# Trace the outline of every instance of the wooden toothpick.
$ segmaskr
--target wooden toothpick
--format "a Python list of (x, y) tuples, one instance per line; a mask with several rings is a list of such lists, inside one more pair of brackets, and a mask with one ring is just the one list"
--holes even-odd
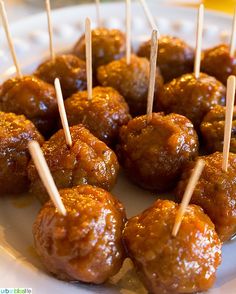
[(50, 0), (45, 0), (46, 9), (47, 15), (48, 28), (49, 38), (50, 50), (51, 60), (54, 61), (55, 59), (55, 55), (53, 41), (53, 33), (51, 17), (51, 9)]
[(97, 22), (97, 27), (101, 27), (101, 23), (100, 8), (100, 0), (95, 0), (96, 4), (96, 8)]
[(70, 148), (72, 145), (72, 140), (69, 127), (68, 121), (65, 109), (63, 97), (61, 87), (60, 82), (58, 78), (56, 78), (54, 82), (56, 93), (58, 105), (60, 116), (64, 132), (65, 136), (66, 143)]
[(202, 3), (199, 7), (198, 14), (197, 27), (196, 46), (195, 56), (194, 69), (194, 74), (197, 80), (198, 77), (199, 79), (200, 73), (201, 56), (202, 42), (203, 29), (204, 11), (204, 6)]
[(148, 124), (150, 122), (152, 118), (153, 106), (154, 94), (155, 90), (156, 70), (157, 57), (158, 47), (158, 35), (157, 30), (153, 30), (151, 40), (151, 44), (150, 63), (150, 69), (149, 86), (147, 104), (147, 120)]
[(92, 49), (91, 30), (91, 22), (89, 18), (86, 18), (85, 25), (85, 32), (86, 50), (86, 64), (87, 80), (87, 84), (88, 100), (91, 100), (92, 98), (92, 85), (93, 81), (92, 76)]
[(148, 6), (146, 0), (140, 0), (140, 2), (143, 8), (144, 12), (151, 27), (153, 29), (157, 30), (157, 27), (153, 16), (150, 11)]
[(3, 23), (4, 30), (7, 38), (8, 44), (11, 54), (16, 70), (17, 76), (20, 78), (22, 78), (22, 74), (16, 54), (13, 41), (9, 28), (9, 24), (6, 11), (5, 6), (3, 1), (0, 1), (1, 14)]
[(42, 181), (49, 195), (55, 206), (60, 214), (66, 216), (66, 210), (54, 181), (51, 174), (45, 159), (42, 151), (37, 141), (31, 141), (28, 145), (29, 150), (37, 170)]
[(191, 199), (193, 192), (198, 181), (204, 168), (205, 164), (204, 160), (200, 159), (199, 159), (196, 164), (194, 169), (192, 173), (187, 186), (181, 203), (177, 212), (176, 218), (175, 219), (175, 223), (172, 232), (172, 234), (175, 238), (179, 230), (183, 217)]
[(129, 65), (131, 61), (131, 2), (130, 0), (126, 0), (126, 63)]
[(228, 80), (227, 81), (227, 85), (226, 104), (225, 125), (224, 134), (223, 156), (223, 158), (222, 167), (223, 171), (227, 172), (228, 166), (228, 162), (230, 147), (231, 136), (232, 128), (232, 123), (234, 107), (235, 94), (236, 86), (236, 80), (235, 76), (229, 76)]
[(230, 57), (234, 57), (235, 49), (235, 43), (236, 39), (235, 41), (236, 33), (236, 8), (235, 6), (234, 13), (232, 27), (231, 37), (230, 42)]

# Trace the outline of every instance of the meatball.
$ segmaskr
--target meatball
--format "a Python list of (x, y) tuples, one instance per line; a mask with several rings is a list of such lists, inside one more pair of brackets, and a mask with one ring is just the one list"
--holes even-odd
[(229, 45), (222, 44), (207, 50), (205, 50), (201, 63), (201, 67), (202, 71), (210, 75), (215, 77), (224, 84), (226, 85), (227, 83), (227, 78), (231, 75), (236, 75), (236, 58), (234, 57), (230, 57), (229, 49)]
[(214, 225), (209, 218), (200, 207), (193, 205), (189, 205), (183, 218), (180, 229), (176, 237), (172, 237), (172, 232), (178, 208), (177, 204), (171, 201), (165, 200), (157, 200), (152, 206), (139, 215), (128, 220), (124, 232), (124, 241), (130, 257), (133, 261), (141, 278), (145, 284), (150, 293), (193, 293), (207, 290), (213, 285), (215, 278), (217, 268), (221, 262), (221, 243), (215, 230)]
[[(107, 190), (111, 190), (115, 184), (119, 168), (119, 165), (115, 153), (102, 142), (95, 137), (82, 125), (78, 125), (70, 128), (70, 132), (72, 137), (72, 146), (69, 148), (66, 144), (63, 130), (60, 130), (42, 145), (42, 150), (50, 170), (58, 188), (67, 188), (82, 184), (91, 184), (103, 188)], [(40, 179), (36, 169), (32, 161), (31, 161), (28, 167), (28, 175), (31, 182), (30, 191), (33, 194), (43, 203), (49, 199), (48, 195)]]
[[(224, 135), (225, 121), (225, 117), (226, 107), (218, 105), (209, 111), (209, 112), (204, 118), (202, 123), (201, 124), (200, 128), (202, 136), (204, 142), (204, 146), (209, 153), (212, 153), (216, 151), (223, 151)], [(231, 152), (236, 153), (236, 109), (234, 112), (232, 128), (231, 136), (230, 149)]]
[[(147, 100), (149, 84), (149, 79), (150, 63), (146, 58), (142, 58), (132, 55), (131, 58), (131, 63), (127, 65), (125, 57), (117, 61), (113, 61), (107, 65), (99, 67), (98, 69), (97, 76), (98, 82), (103, 86), (108, 86), (112, 87), (118, 91), (126, 100), (129, 105), (131, 115), (135, 116), (145, 114), (147, 106)], [(159, 93), (162, 88), (163, 84), (163, 80), (161, 74), (157, 68), (156, 81), (156, 93)]]
[(63, 96), (65, 99), (78, 91), (82, 91), (87, 88), (86, 67), (86, 63), (82, 60), (75, 56), (67, 54), (68, 55), (64, 55), (56, 56), (55, 60), (51, 60), (46, 61), (39, 66), (34, 74), (46, 82), (51, 84), (55, 84), (54, 83), (55, 78), (59, 78), (60, 80)]
[(120, 133), (120, 141), (117, 150), (118, 158), (131, 179), (140, 186), (144, 188), (161, 192), (167, 191), (174, 187), (179, 178), (180, 173), (185, 163), (198, 155), (198, 138), (191, 122), (186, 118), (177, 114), (172, 114), (165, 116), (161, 113), (153, 113), (151, 121), (147, 124), (147, 116), (137, 117), (129, 122), (127, 126), (122, 126)]
[[(194, 50), (189, 46), (182, 40), (178, 38), (170, 36), (161, 36), (158, 41), (158, 57), (157, 61), (161, 71), (161, 73), (164, 79), (165, 83), (186, 73), (193, 72), (194, 56)], [(141, 45), (138, 51), (138, 56), (145, 57), (149, 59), (150, 55), (151, 41), (147, 41)]]
[(196, 128), (198, 130), (202, 121), (204, 117), (210, 110), (214, 106), (218, 104), (223, 106), (225, 103), (226, 90), (224, 85), (213, 77), (206, 75), (208, 74), (201, 73), (199, 78), (197, 80), (194, 74), (186, 74), (164, 85), (163, 90), (157, 98), (157, 106), (159, 110), (168, 113), (172, 113), (172, 112), (184, 115), (185, 116), (190, 119)]
[[(103, 28), (98, 28), (92, 31), (92, 57), (93, 67), (95, 71), (100, 66), (121, 58), (125, 55), (126, 45), (126, 39), (124, 34), (120, 30)], [(84, 60), (86, 59), (85, 48), (85, 37), (84, 35), (78, 40), (72, 52), (80, 58)]]
[(55, 130), (57, 125), (58, 113), (58, 109), (56, 97), (55, 90), (53, 86), (33, 76), (26, 76), (22, 78), (15, 77), (8, 80), (3, 83), (0, 89), (0, 111), (8, 112), (12, 112), (18, 114), (23, 114), (34, 123), (37, 128), (43, 135), (48, 136), (52, 134)]
[(33, 232), (36, 250), (47, 270), (60, 279), (70, 281), (79, 281), (98, 284), (105, 282), (110, 277), (117, 273), (121, 267), (125, 256), (121, 237), (125, 219), (125, 213), (123, 205), (109, 193), (102, 189), (85, 185), (59, 191), (68, 214), (65, 217), (59, 214), (51, 200), (44, 205), (39, 213), (33, 226)]
[[(229, 153), (228, 171), (226, 172), (222, 170), (223, 154), (217, 151), (216, 153), (202, 157), (206, 164), (202, 174), (191, 199), (191, 203), (201, 206), (211, 219), (215, 225), (218, 234), (222, 241), (228, 241), (236, 232), (236, 189), (235, 185), (236, 179), (236, 154)], [(195, 162), (189, 162), (184, 169), (181, 179), (177, 187), (176, 195), (179, 201), (181, 200), (191, 172), (194, 167)]]
[(27, 146), (29, 141), (33, 140), (37, 140), (41, 145), (44, 141), (43, 137), (39, 133), (33, 123), (25, 118), (25, 116), (21, 115), (17, 115), (12, 113), (8, 113), (0, 112), (0, 188), (0, 195), (9, 194), (17, 194), (22, 193), (27, 191), (29, 185), (27, 173), (27, 167), (30, 157)]
[(124, 99), (117, 91), (112, 88), (108, 87), (97, 87), (93, 89), (93, 96), (91, 100), (88, 99), (87, 91), (79, 92), (75, 94), (69, 98), (65, 101), (65, 106), (69, 123), (71, 125), (75, 125), (81, 123), (90, 130), (92, 134), (110, 146), (114, 146), (117, 141), (120, 127), (127, 124), (131, 117), (129, 114), (129, 109), (127, 104)]

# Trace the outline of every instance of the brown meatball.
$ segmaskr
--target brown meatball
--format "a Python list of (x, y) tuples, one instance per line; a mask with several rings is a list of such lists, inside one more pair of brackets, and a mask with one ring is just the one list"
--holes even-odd
[(41, 145), (44, 141), (43, 137), (39, 133), (33, 123), (25, 118), (25, 116), (21, 115), (17, 115), (12, 113), (8, 113), (0, 112), (0, 188), (0, 195), (9, 194), (17, 194), (25, 192), (28, 190), (29, 183), (27, 173), (27, 167), (30, 157), (27, 146), (29, 141), (33, 140), (37, 140)]
[[(158, 57), (157, 61), (159, 68), (160, 66), (161, 73), (164, 79), (165, 83), (186, 73), (193, 72), (194, 54), (194, 50), (182, 40), (178, 38), (170, 36), (161, 36), (158, 41)], [(151, 41), (147, 41), (141, 45), (139, 49), (137, 54), (142, 57), (150, 58)]]
[(234, 57), (230, 57), (229, 50), (229, 46), (224, 44), (222, 44), (212, 48), (204, 51), (203, 57), (201, 63), (201, 68), (203, 72), (205, 72), (210, 75), (215, 77), (224, 84), (226, 85), (227, 83), (227, 78), (231, 75), (236, 75), (236, 58)]
[(118, 156), (121, 163), (127, 172), (128, 176), (141, 187), (162, 192), (167, 191), (174, 187), (178, 179), (184, 164), (198, 154), (198, 138), (191, 122), (186, 118), (177, 114), (172, 114), (165, 116), (161, 113), (153, 113), (151, 122), (147, 123), (147, 116), (137, 117), (129, 122), (127, 126), (122, 126), (120, 133), (120, 142), (117, 149)]
[[(216, 151), (223, 151), (224, 134), (225, 122), (225, 115), (226, 107), (218, 105), (211, 109), (208, 113), (204, 118), (202, 123), (201, 124), (200, 128), (202, 136), (204, 142), (204, 146), (209, 153), (212, 153)], [(233, 118), (231, 136), (230, 147), (230, 151), (234, 153), (236, 153), (236, 109), (235, 109)]]
[[(63, 130), (60, 130), (55, 134), (41, 147), (50, 170), (58, 188), (66, 188), (82, 184), (88, 184), (97, 186), (107, 190), (111, 190), (115, 184), (119, 168), (119, 165), (115, 153), (102, 142), (95, 137), (82, 125), (78, 125), (70, 128), (70, 132), (72, 137), (73, 146), (69, 148), (66, 144)], [(39, 200), (43, 203), (49, 199), (48, 195), (39, 177), (36, 169), (32, 161), (31, 161), (28, 167), (28, 176), (31, 181), (30, 192), (38, 197)]]
[[(99, 82), (102, 86), (108, 86), (112, 87), (118, 91), (126, 100), (129, 105), (131, 115), (135, 116), (147, 113), (146, 112), (147, 104), (147, 99), (149, 83), (149, 79), (150, 63), (146, 58), (142, 58), (132, 55), (131, 58), (131, 63), (127, 65), (125, 57), (117, 61), (113, 61), (107, 65), (99, 67), (97, 74), (97, 78)], [(163, 86), (163, 80), (161, 74), (157, 68), (156, 83), (156, 93), (159, 93)]]
[[(215, 225), (218, 234), (222, 241), (228, 241), (236, 232), (236, 189), (235, 185), (236, 179), (236, 154), (230, 153), (229, 158), (228, 171), (224, 172), (222, 169), (222, 163), (223, 157), (221, 152), (215, 152), (217, 153), (202, 157), (206, 164), (200, 179), (195, 189), (191, 199), (191, 203), (201, 206), (211, 219)], [(191, 172), (194, 167), (195, 162), (189, 162), (186, 166), (182, 175), (181, 181), (179, 182), (176, 193), (179, 201), (181, 200)]]
[(157, 98), (157, 106), (159, 110), (168, 113), (172, 113), (172, 112), (184, 115), (191, 120), (197, 130), (204, 117), (210, 110), (214, 106), (218, 104), (223, 105), (225, 104), (225, 89), (224, 85), (213, 77), (206, 75), (208, 74), (201, 73), (199, 78), (197, 80), (194, 74), (186, 74), (164, 85), (163, 90)]
[(92, 100), (88, 100), (87, 91), (79, 92), (75, 94), (69, 98), (65, 101), (65, 106), (68, 120), (70, 125), (75, 125), (81, 123), (90, 130), (92, 134), (110, 146), (114, 146), (117, 141), (118, 137), (119, 130), (122, 125), (126, 125), (131, 118), (129, 114), (129, 109), (127, 104), (124, 99), (117, 91), (112, 88), (108, 87), (97, 87), (93, 89), (93, 95)]
[(22, 78), (12, 78), (8, 80), (3, 83), (0, 89), (0, 110), (6, 112), (11, 112), (24, 115), (33, 122), (41, 133), (46, 136), (51, 135), (55, 130), (57, 125), (58, 111), (56, 96), (54, 87), (51, 85), (33, 76), (26, 76)]
[[(92, 31), (92, 57), (93, 67), (95, 71), (100, 66), (121, 58), (125, 55), (126, 43), (126, 39), (124, 34), (120, 30), (103, 28), (98, 28), (93, 30)], [(85, 48), (85, 37), (84, 35), (78, 40), (72, 52), (80, 58), (84, 60), (86, 59)]]
[(221, 243), (215, 231), (213, 223), (200, 207), (193, 205), (188, 206), (187, 210), (183, 218), (180, 229), (176, 237), (172, 237), (172, 232), (178, 207), (176, 203), (166, 200), (157, 200), (152, 206), (139, 215), (130, 219), (127, 223), (124, 232), (124, 240), (129, 254), (135, 265), (140, 276), (150, 293), (162, 294), (173, 293), (193, 293), (207, 290), (212, 286), (215, 280), (216, 271), (221, 261)]
[(51, 60), (46, 61), (39, 66), (34, 74), (46, 82), (54, 85), (55, 78), (59, 78), (60, 80), (62, 90), (64, 99), (70, 96), (76, 92), (85, 90), (87, 88), (86, 67), (86, 63), (82, 60), (75, 56), (67, 54), (68, 55), (64, 55), (56, 56), (55, 60)]
[(37, 217), (33, 227), (33, 232), (36, 250), (47, 270), (55, 275), (60, 279), (70, 281), (79, 281), (98, 284), (105, 282), (110, 277), (117, 273), (121, 267), (125, 256), (121, 237), (125, 219), (125, 213), (123, 205), (109, 193), (102, 189), (87, 185), (83, 185), (59, 191), (66, 209), (67, 215), (63, 216), (58, 213), (52, 201), (48, 201), (42, 208)]

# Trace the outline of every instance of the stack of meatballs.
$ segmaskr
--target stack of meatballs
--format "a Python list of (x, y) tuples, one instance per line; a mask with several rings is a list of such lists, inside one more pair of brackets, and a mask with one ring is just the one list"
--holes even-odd
[[(103, 283), (119, 271), (126, 256), (131, 258), (139, 275), (150, 293), (192, 293), (207, 290), (214, 284), (217, 269), (221, 262), (221, 243), (231, 239), (236, 233), (236, 189), (234, 184), (236, 180), (236, 120), (234, 116), (228, 172), (221, 170), (225, 113), (225, 86), (228, 75), (236, 72), (235, 59), (230, 57), (227, 46), (223, 45), (204, 51), (200, 76), (196, 78), (193, 73), (194, 50), (181, 39), (169, 36), (161, 36), (159, 40), (159, 50), (155, 84), (154, 109), (151, 119), (147, 121), (146, 108), (149, 84), (149, 73), (150, 41), (145, 42), (131, 57), (130, 64), (125, 63), (125, 36), (120, 30), (98, 28), (92, 31), (92, 55), (94, 79), (92, 99), (88, 100), (85, 55), (85, 36), (80, 37), (70, 54), (60, 55), (41, 64), (31, 76), (12, 78), (4, 82), (0, 88), (0, 171), (1, 195), (18, 194), (28, 191), (37, 197), (43, 205), (33, 226), (33, 232), (36, 250), (47, 270), (59, 279), (97, 284)], [(152, 206), (139, 215), (127, 220), (124, 206), (110, 192), (116, 183), (120, 164), (128, 178), (141, 188), (160, 193), (173, 192), (176, 201), (158, 199)], [(60, 215), (49, 198), (28, 151), (28, 142), (35, 139), (40, 145), (67, 212), (66, 216)], [(206, 164), (183, 219), (178, 235), (174, 238), (171, 234), (177, 211), (193, 168), (199, 156), (199, 149)], [(55, 77), (60, 79), (72, 138), (72, 146), (67, 146), (59, 118), (56, 96), (53, 85)]]

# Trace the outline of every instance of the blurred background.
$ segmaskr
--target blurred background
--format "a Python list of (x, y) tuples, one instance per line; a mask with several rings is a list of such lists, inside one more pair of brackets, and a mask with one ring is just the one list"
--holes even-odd
[[(42, 11), (44, 7), (44, 0), (5, 0), (10, 21), (15, 21), (26, 16)], [(177, 0), (147, 0), (147, 2), (158, 1), (166, 3), (168, 5), (195, 6), (197, 6), (203, 2), (207, 8), (217, 10), (228, 13), (233, 13), (234, 8), (236, 5), (236, 0)], [(79, 4), (84, 3), (89, 3), (95, 1), (83, 0), (51, 0), (51, 4), (54, 9), (59, 7)], [(107, 0), (101, 0), (101, 2), (115, 2), (115, 0), (111, 1)]]

